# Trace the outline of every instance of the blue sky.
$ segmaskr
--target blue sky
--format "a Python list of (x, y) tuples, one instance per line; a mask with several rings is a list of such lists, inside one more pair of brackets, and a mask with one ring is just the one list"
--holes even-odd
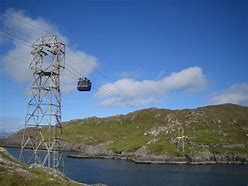
[[(122, 114), (138, 109), (150, 107), (160, 107), (174, 109), (193, 108), (210, 104), (216, 104), (230, 102), (243, 105), (248, 105), (248, 78), (247, 74), (248, 64), (248, 1), (238, 1), (203, 1), (190, 0), (150, 1), (107, 0), (81, 1), (77, 0), (67, 1), (28, 1), (22, 2), (11, 0), (0, 0), (0, 30), (32, 42), (33, 39), (23, 34), (28, 33), (33, 37), (46, 33), (31, 26), (26, 21), (44, 28), (66, 39), (71, 50), (68, 54), (70, 60), (65, 61), (68, 66), (73, 65), (77, 70), (78, 77), (64, 73), (64, 81), (71, 78), (70, 87), (67, 83), (60, 85), (66, 90), (62, 97), (62, 121), (96, 115), (102, 117), (117, 114)], [(29, 98), (26, 93), (31, 80), (28, 69), (23, 67), (24, 63), (20, 63), (12, 57), (20, 58), (25, 60), (29, 54), (26, 50), (21, 50), (22, 46), (13, 41), (6, 39), (7, 34), (0, 31), (0, 52), (11, 57), (0, 55), (0, 76), (1, 90), (0, 101), (1, 105), (0, 112), (1, 130), (15, 130), (23, 124)], [(94, 89), (90, 92), (85, 93), (77, 92), (75, 83), (81, 72), (91, 78)], [(11, 26), (14, 17), (6, 16), (6, 12), (13, 15), (19, 19), (26, 19), (24, 23), (17, 19)], [(108, 91), (110, 97), (105, 97), (103, 89)], [(81, 59), (75, 58), (75, 52), (80, 53)], [(15, 65), (9, 65), (14, 59)], [(90, 70), (88, 63), (92, 66)]]

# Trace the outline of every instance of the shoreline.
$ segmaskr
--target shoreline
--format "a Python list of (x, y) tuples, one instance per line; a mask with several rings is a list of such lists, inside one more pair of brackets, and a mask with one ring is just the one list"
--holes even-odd
[[(248, 161), (235, 161), (231, 160), (225, 161), (218, 160), (218, 161), (213, 160), (199, 161), (194, 161), (186, 156), (182, 157), (167, 157), (167, 158), (159, 156), (148, 156), (136, 157), (133, 155), (105, 155), (95, 155), (79, 154), (83, 152), (78, 151), (68, 150), (66, 150), (62, 151), (69, 154), (65, 155), (66, 157), (76, 159), (106, 159), (125, 160), (130, 161), (136, 164), (165, 164), (170, 165), (175, 164), (179, 165), (180, 164), (199, 165), (224, 164), (240, 164), (247, 165)], [(1, 145), (1, 147), (8, 148), (20, 148), (20, 146), (14, 145)], [(45, 148), (40, 150), (42, 151), (46, 149)], [(31, 148), (25, 148), (28, 149), (33, 149)]]
[(125, 160), (130, 161), (136, 164), (166, 164), (170, 165), (175, 164), (177, 165), (182, 164), (199, 165), (218, 164), (242, 164), (247, 165), (248, 163), (248, 162), (236, 161), (178, 161), (174, 160), (170, 161), (166, 160), (143, 160), (134, 158), (115, 156), (96, 156), (82, 155), (74, 154), (70, 154), (65, 157), (76, 159), (110, 159), (121, 160)]

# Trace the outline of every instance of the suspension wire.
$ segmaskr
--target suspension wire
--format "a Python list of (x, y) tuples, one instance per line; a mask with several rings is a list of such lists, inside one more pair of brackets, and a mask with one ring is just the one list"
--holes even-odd
[[(10, 58), (16, 59), (17, 61), (12, 61), (18, 63), (20, 62), (17, 62), (19, 61), (21, 62), (27, 65), (28, 63), (30, 63), (25, 60), (14, 56), (13, 55), (5, 54), (1, 52), (0, 51), (0, 55), (9, 57)], [(112, 93), (108, 90), (104, 90), (106, 89), (102, 90), (104, 94), (110, 97), (112, 96)], [(71, 72), (70, 66), (67, 66), (67, 70), (75, 77), (77, 78), (79, 76), (76, 74), (72, 71)], [(97, 90), (100, 90), (100, 86), (96, 83), (94, 81), (95, 86)], [(127, 106), (128, 106), (128, 104), (124, 104)], [(94, 86), (93, 89), (95, 89)]]
[[(12, 37), (14, 37), (18, 39), (24, 41), (22, 42), (26, 42), (32, 44), (32, 43), (28, 41), (18, 37), (12, 34), (10, 34), (6, 32), (0, 30), (2, 32)], [(71, 72), (75, 74), (76, 72), (78, 75), (79, 76), (83, 75), (78, 71), (77, 70), (77, 69), (72, 66), (67, 66), (69, 67), (75, 72)], [(14, 41), (17, 41), (11, 38), (8, 38)], [(29, 47), (31, 47), (30, 45)], [(69, 62), (68, 64), (70, 64)]]
[[(10, 31), (11, 29), (12, 28), (1, 25), (2, 26), (5, 28), (3, 32), (3, 30), (0, 30), (2, 32), (5, 34), (6, 34), (19, 40), (21, 40), (28, 43), (32, 44), (34, 44), (22, 38), (16, 36), (7, 32), (6, 29), (7, 27)], [(39, 29), (40, 29), (42, 28), (38, 26), (25, 21), (23, 21), (23, 20), (11, 15), (7, 15), (10, 17), (18, 19), (18, 20), (23, 22), (27, 24), (31, 24), (29, 25), (34, 26)], [(71, 65), (71, 70), (72, 68), (74, 72), (75, 71), (80, 77), (82, 75), (77, 69), (72, 66)], [(36, 40), (36, 38), (29, 36), (18, 31), (17, 33), (19, 33), (25, 36), (25, 37), (29, 37), (35, 40)], [(50, 34), (52, 34), (52, 33), (45, 29), (41, 29)], [(76, 55), (78, 55), (81, 59), (81, 57), (77, 52)], [(67, 48), (71, 50), (69, 47)], [(90, 67), (94, 68), (93, 66)], [(89, 65), (88, 62), (87, 65)], [(13, 40), (12, 38), (11, 40)]]
[[(16, 57), (8, 54), (3, 54), (5, 53), (0, 52), (0, 55), (9, 57), (10, 58), (16, 59), (17, 60), (25, 64), (29, 64), (29, 62), (27, 62), (27, 61)], [(12, 61), (18, 63), (20, 62), (14, 61)]]
[(12, 33), (16, 33), (23, 36), (27, 38), (31, 38), (33, 40), (37, 40), (37, 38), (35, 38), (31, 35), (26, 34), (15, 29), (5, 25), (1, 24), (0, 23), (0, 28), (6, 31), (7, 32), (11, 31)]
[[(51, 34), (55, 34), (50, 31), (39, 26), (40, 25), (33, 24), (24, 20), (19, 18), (19, 17), (14, 16), (8, 13), (6, 13), (4, 14), (11, 18), (13, 18), (26, 24), (28, 24), (34, 27), (36, 27), (36, 28), (41, 30), (45, 32), (46, 33)], [(80, 58), (82, 58), (77, 52), (76, 53)], [(63, 42), (68, 45), (68, 43), (64, 41)], [(93, 68), (94, 68), (92, 65), (88, 64), (89, 65)], [(69, 48), (68, 46), (67, 48), (71, 50), (70, 46)], [(73, 70), (77, 71), (76, 69)], [(27, 41), (26, 41), (26, 42), (30, 43)], [(79, 74), (81, 74), (80, 72)]]
[[(20, 38), (16, 36), (0, 30), (0, 32), (4, 32), (2, 33), (6, 34), (12, 37), (7, 36), (3, 35), (0, 34), (0, 36), (1, 36), (16, 42), (21, 42), (19, 43), (25, 46), (27, 46), (31, 48), (32, 47), (23, 42), (26, 42), (32, 44), (32, 43), (22, 39), (23, 38)], [(78, 77), (78, 74), (77, 74), (71, 70), (72, 68), (72, 67), (68, 65), (69, 69), (68, 67), (68, 71), (70, 71), (73, 75), (74, 73), (75, 77)], [(20, 59), (16, 58), (16, 57), (1, 53), (2, 55), (6, 55), (6, 56), (14, 58), (20, 60)], [(13, 37), (17, 38), (16, 39), (12, 39), (14, 38), (10, 38)], [(21, 58), (21, 61), (25, 61), (23, 60)], [(21, 40), (22, 40), (22, 42), (18, 41)], [(15, 40), (18, 39), (20, 40)]]
[[(39, 26), (40, 25), (33, 24), (22, 19), (19, 19), (21, 18), (8, 14), (10, 13), (5, 13), (5, 15), (7, 15), (9, 17), (13, 18), (26, 24), (28, 24), (41, 30), (45, 32), (46, 33), (51, 34), (55, 34), (50, 31)], [(117, 86), (115, 86), (117, 90), (118, 89), (121, 92), (126, 96), (132, 99), (134, 99), (134, 98), (127, 94)], [(108, 80), (107, 76), (106, 76), (97, 69), (95, 69), (97, 73), (98, 72), (105, 80)], [(89, 62), (85, 61), (86, 63), (93, 68), (94, 68)], [(77, 51), (75, 52), (82, 60), (82, 58), (78, 53)], [(64, 43), (68, 45), (68, 43), (62, 40)], [(68, 48), (70, 49), (69, 46)]]
[[(30, 42), (26, 40), (25, 40), (22, 38), (16, 36), (12, 34), (10, 34), (7, 32), (0, 30), (0, 32), (2, 32), (7, 35), (9, 35), (7, 36), (0, 35), (1, 36), (5, 37), (13, 41), (15, 41), (19, 42), (19, 41), (20, 40), (21, 40), (23, 41), (21, 42), (20, 43), (24, 45), (33, 48), (31, 46), (27, 45), (24, 43), (23, 42), (29, 43), (30, 44), (34, 44)], [(20, 39), (17, 41), (18, 40), (16, 40), (12, 38), (8, 37), (8, 36), (15, 37), (13, 38)], [(72, 72), (70, 73), (76, 74), (74, 72), (70, 70), (68, 70)], [(72, 69), (72, 67), (68, 65), (68, 67)]]
[(16, 40), (12, 38), (2, 34), (0, 34), (1, 37), (4, 37), (10, 40), (14, 41), (27, 47), (30, 47), (31, 49), (31, 46), (26, 44), (25, 43), (18, 40)]
[[(42, 31), (47, 34), (56, 35), (56, 33), (50, 31), (38, 25), (31, 23), (20, 18), (16, 16), (12, 15), (8, 13), (5, 13), (5, 15), (11, 18), (13, 18), (17, 20), (26, 24), (28, 24)], [(63, 43), (67, 45), (68, 43), (61, 38), (60, 39), (62, 42), (63, 40)]]
[[(79, 72), (72, 69), (73, 67), (69, 65), (67, 65), (68, 69), (68, 71), (72, 73), (74, 76), (78, 78), (78, 76), (82, 76), (81, 75)], [(19, 39), (22, 40), (22, 39), (10, 34), (6, 33), (4, 33), (10, 35), (11, 36)], [(18, 41), (12, 38), (8, 38), (10, 37), (5, 36), (3, 37), (7, 37), (7, 38), (13, 40), (14, 41)], [(29, 46), (25, 44), (25, 43), (19, 42), (22, 44), (26, 46)], [(25, 42), (27, 42), (31, 44), (33, 43), (23, 40)], [(17, 60), (18, 58), (15, 57)], [(13, 59), (13, 56), (11, 56), (12, 57)], [(30, 45), (29, 47), (31, 47)]]
[[(32, 43), (28, 41), (16, 36), (12, 34), (10, 34), (1, 30), (0, 31), (1, 32), (5, 33), (4, 34), (8, 35), (8, 36), (2, 35), (0, 33), (0, 37), (1, 36), (16, 42), (20, 42), (19, 43), (29, 47), (32, 48), (32, 47), (26, 44), (27, 43), (32, 44)], [(68, 65), (69, 68), (68, 69), (71, 73), (77, 76), (78, 75), (69, 69), (72, 68)], [(15, 39), (11, 38), (12, 37), (17, 38)], [(21, 40), (23, 42), (18, 41)], [(7, 37), (10, 36), (11, 36), (11, 37)], [(20, 40), (15, 40), (18, 39)], [(26, 43), (24, 43), (25, 41)]]
[(37, 27), (36, 28), (41, 30), (46, 33), (54, 35), (52, 34), (55, 34), (47, 30), (42, 27), (41, 27), (38, 25), (31, 23), (19, 18), (19, 17), (14, 16), (8, 13), (5, 13), (5, 15), (11, 18), (13, 18), (22, 22), (33, 26), (33, 27)]
[[(27, 45), (25, 43), (33, 44), (33, 43), (31, 43), (30, 41), (25, 40), (25, 39), (18, 37), (16, 35), (10, 34), (8, 32), (0, 30), (1, 32), (5, 34), (8, 35), (8, 36), (4, 36), (5, 37), (13, 41), (16, 41), (19, 42), (20, 39), (22, 42), (20, 42), (22, 44), (26, 46), (28, 46), (32, 48), (31, 46)], [(82, 75), (76, 70), (76, 68), (73, 67), (73, 66), (70, 66), (72, 70), (74, 70), (80, 76)], [(15, 39), (11, 38), (10, 37), (13, 37), (19, 40), (15, 40)], [(0, 35), (0, 36), (3, 36), (3, 35)], [(9, 38), (8, 36), (10, 36)], [(25, 42), (24, 44), (23, 42)], [(70, 64), (69, 62), (68, 64)], [(72, 72), (73, 73), (73, 72)], [(74, 74), (75, 74), (75, 73)]]
[[(27, 43), (32, 44), (34, 44), (22, 38), (16, 36), (12, 34), (10, 34), (4, 31), (0, 30), (2, 33), (3, 31), (3, 33), (15, 38)], [(9, 39), (20, 43), (31, 48), (32, 48), (31, 46), (27, 45), (24, 43), (18, 41), (12, 38), (2, 35), (0, 35), (1, 36), (5, 37)], [(131, 99), (135, 99), (133, 98), (128, 95), (117, 86), (112, 86), (115, 88), (122, 92), (125, 96), (130, 98)], [(104, 74), (99, 71), (100, 70), (95, 69), (101, 76), (107, 80), (107, 78)], [(107, 95), (111, 95), (113, 93), (110, 91), (108, 91)], [(93, 68), (94, 68), (90, 63), (86, 61), (86, 63), (92, 67)], [(75, 52), (82, 60), (82, 58), (78, 53), (77, 51)], [(81, 75), (78, 71), (74, 69), (74, 71), (80, 75), (81, 77)], [(133, 107), (133, 105), (129, 104), (128, 105), (128, 106)], [(71, 69), (73, 68), (74, 67), (70, 66)], [(106, 90), (101, 90), (104, 91), (106, 92)], [(70, 71), (71, 73), (72, 71), (70, 70)], [(100, 90), (99, 87), (98, 90)], [(68, 48), (70, 49), (69, 46)]]
[(34, 43), (31, 43), (31, 42), (24, 39), (16, 36), (5, 31), (0, 30), (1, 32), (15, 38), (27, 43), (32, 44)]

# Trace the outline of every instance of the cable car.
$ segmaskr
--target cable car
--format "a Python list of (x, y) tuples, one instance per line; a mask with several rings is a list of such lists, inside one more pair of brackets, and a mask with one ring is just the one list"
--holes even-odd
[(78, 92), (79, 91), (90, 91), (91, 89), (91, 81), (85, 77), (83, 78), (79, 78), (77, 85)]

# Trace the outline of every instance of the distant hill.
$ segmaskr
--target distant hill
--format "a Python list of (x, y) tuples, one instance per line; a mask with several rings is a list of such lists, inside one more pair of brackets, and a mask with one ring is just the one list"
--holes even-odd
[(4, 138), (9, 136), (13, 134), (13, 132), (0, 132), (0, 138)]
[[(123, 115), (101, 118), (93, 117), (69, 121), (64, 123), (62, 138), (65, 145), (65, 149), (78, 152), (75, 156), (80, 156), (122, 158), (132, 159), (137, 162), (248, 162), (248, 107), (231, 104), (225, 104), (221, 105), (217, 105), (202, 107), (195, 109), (172, 110), (152, 108), (140, 110)], [(1, 145), (20, 145), (21, 133), (20, 131), (4, 140), (0, 141)], [(178, 136), (180, 138), (182, 127), (184, 131), (185, 141), (185, 148), (183, 152), (182, 146), (178, 146)]]

